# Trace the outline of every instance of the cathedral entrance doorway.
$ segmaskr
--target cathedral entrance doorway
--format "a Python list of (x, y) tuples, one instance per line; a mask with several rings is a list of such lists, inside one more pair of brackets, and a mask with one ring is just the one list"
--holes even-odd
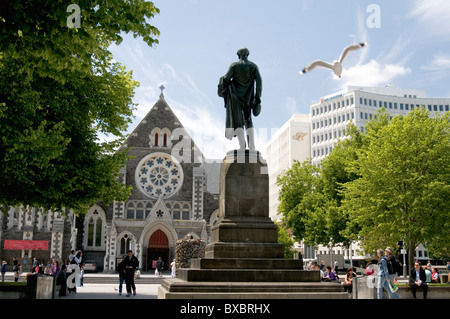
[(147, 252), (146, 266), (146, 270), (154, 270), (156, 267), (156, 262), (160, 256), (164, 264), (164, 270), (167, 270), (170, 264), (169, 260), (170, 256), (170, 250), (169, 241), (167, 236), (162, 230), (158, 229), (150, 236)]

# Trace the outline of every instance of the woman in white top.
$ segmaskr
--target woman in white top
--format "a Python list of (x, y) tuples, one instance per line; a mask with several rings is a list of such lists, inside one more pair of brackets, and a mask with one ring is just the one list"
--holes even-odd
[(176, 277), (176, 259), (173, 259), (172, 263), (170, 264), (171, 270), (171, 275), (173, 278)]

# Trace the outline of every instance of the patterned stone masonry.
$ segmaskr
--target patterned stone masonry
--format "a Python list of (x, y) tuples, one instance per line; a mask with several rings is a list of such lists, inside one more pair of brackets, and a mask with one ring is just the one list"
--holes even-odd
[(175, 253), (176, 263), (176, 273), (181, 268), (190, 268), (190, 263), (191, 259), (199, 258), (203, 258), (205, 255), (206, 241), (199, 239), (181, 239), (176, 241)]
[(192, 198), (193, 206), (193, 218), (197, 220), (203, 219), (203, 210), (204, 196), (205, 174), (203, 168), (199, 167), (194, 167), (193, 172), (193, 200)]
[(50, 258), (57, 258), (61, 256), (63, 256), (63, 243), (64, 225), (65, 221), (63, 216), (59, 213), (57, 213), (53, 221), (52, 228), (51, 244), (50, 253)]

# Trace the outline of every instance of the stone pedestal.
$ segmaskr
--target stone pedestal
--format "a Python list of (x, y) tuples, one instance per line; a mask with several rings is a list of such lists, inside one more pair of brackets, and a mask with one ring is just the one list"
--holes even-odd
[(211, 243), (206, 247), (205, 258), (191, 260), (191, 268), (178, 270), (178, 279), (164, 279), (159, 289), (158, 297), (167, 299), (178, 298), (192, 299), (217, 298), (223, 299), (286, 298), (348, 298), (349, 293), (343, 292), (341, 284), (320, 282), (320, 271), (304, 271), (301, 260), (287, 260), (283, 258), (284, 252), (282, 244), (278, 243), (277, 228), (269, 216), (267, 165), (259, 153), (255, 151), (229, 151), (222, 164), (220, 178), (220, 195), (219, 222), (211, 229)]
[(283, 247), (277, 240), (277, 227), (269, 217), (268, 188), (269, 190), (267, 167), (259, 152), (246, 150), (247, 151), (232, 151), (228, 153), (221, 166), (220, 179), (219, 222), (211, 229), (211, 243), (207, 246), (205, 256), (211, 258), (283, 258)]

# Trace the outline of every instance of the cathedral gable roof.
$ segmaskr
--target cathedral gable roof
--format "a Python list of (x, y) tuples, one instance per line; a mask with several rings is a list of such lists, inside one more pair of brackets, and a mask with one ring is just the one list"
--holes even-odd
[[(146, 115), (127, 138), (123, 146), (123, 147), (136, 148), (145, 148), (154, 149), (154, 151), (171, 151), (172, 147), (177, 145), (179, 143), (183, 143), (184, 147), (189, 143), (185, 141), (191, 141), (190, 146), (193, 154), (191, 155), (197, 157), (195, 162), (199, 163), (198, 157), (201, 157), (204, 161), (204, 156), (180, 121), (166, 101), (163, 94), (161, 94), (158, 100)], [(157, 147), (153, 141), (155, 132), (160, 132), (162, 135), (165, 131), (169, 132), (168, 138), (172, 141), (168, 141), (169, 146), (164, 148), (160, 143)]]

